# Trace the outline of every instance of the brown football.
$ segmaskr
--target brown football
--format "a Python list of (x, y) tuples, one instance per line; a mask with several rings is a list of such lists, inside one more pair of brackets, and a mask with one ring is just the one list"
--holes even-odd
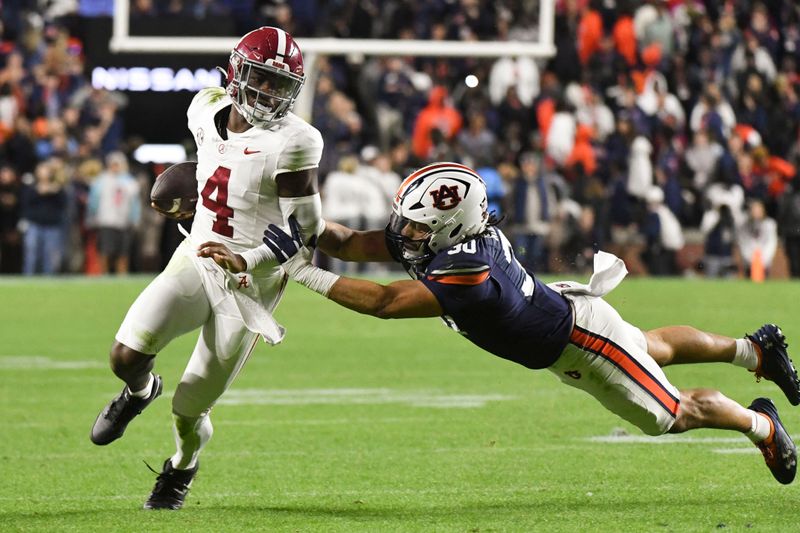
[(196, 172), (197, 162), (182, 162), (170, 166), (157, 177), (150, 193), (150, 198), (156, 209), (166, 216), (176, 216), (194, 212), (198, 198)]

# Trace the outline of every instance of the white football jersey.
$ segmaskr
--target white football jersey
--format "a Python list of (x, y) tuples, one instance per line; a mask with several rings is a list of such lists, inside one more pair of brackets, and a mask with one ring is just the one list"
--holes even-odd
[(217, 130), (214, 120), (216, 113), (233, 103), (223, 88), (208, 88), (200, 91), (194, 98), (187, 112), (189, 128), (196, 142), (198, 158), (197, 173), (199, 197), (191, 233), (193, 243), (212, 241), (224, 243), (236, 254), (261, 245), (264, 231), (271, 222), (280, 225), (284, 223), (279, 205), (275, 180), (276, 174), (318, 167), (323, 147), (322, 137), (318, 130), (291, 112), (279, 123), (268, 129), (252, 128), (240, 134), (228, 132), (228, 139), (223, 139)]

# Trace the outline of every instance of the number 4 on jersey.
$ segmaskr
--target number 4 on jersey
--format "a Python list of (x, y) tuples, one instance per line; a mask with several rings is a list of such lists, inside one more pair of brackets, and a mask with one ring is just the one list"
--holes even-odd
[[(233, 229), (229, 224), (229, 219), (233, 217), (234, 213), (233, 209), (227, 205), (228, 189), (228, 182), (230, 178), (231, 170), (221, 166), (216, 169), (214, 173), (207, 181), (201, 193), (202, 200), (202, 204), (207, 208), (216, 214), (216, 218), (212, 226), (212, 230), (216, 233), (231, 238), (233, 237)], [(211, 195), (217, 190), (216, 198), (212, 200)]]

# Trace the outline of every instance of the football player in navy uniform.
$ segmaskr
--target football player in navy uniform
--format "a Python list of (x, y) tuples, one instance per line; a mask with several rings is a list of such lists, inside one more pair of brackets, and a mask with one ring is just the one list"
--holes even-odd
[[(129, 422), (162, 393), (162, 378), (152, 372), (156, 356), (173, 338), (202, 327), (186, 368), (172, 397), (176, 452), (165, 460), (154, 488), (144, 505), (148, 509), (180, 509), (198, 469), (199, 454), (213, 434), (210, 410), (244, 366), (260, 337), (270, 344), (280, 343), (285, 330), (271, 316), (281, 297), (287, 280), (283, 269), (262, 241), (263, 230), (270, 222), (282, 224), (291, 213), (310, 236), (321, 229), (321, 204), (317, 183), (317, 169), (324, 144), (318, 130), (290, 111), (305, 80), (302, 53), (290, 34), (276, 27), (262, 27), (243, 36), (232, 50), (227, 67), (225, 87), (210, 87), (197, 92), (187, 112), (188, 126), (197, 145), (197, 190), (199, 199), (195, 213), (164, 213), (176, 220), (194, 215), (191, 232), (178, 248), (164, 271), (147, 286), (130, 308), (115, 337), (110, 356), (112, 370), (127, 386), (99, 413), (90, 433), (92, 442), (104, 446), (121, 437)], [(199, 247), (209, 250), (224, 249), (232, 259), (230, 263), (196, 254)]]
[(263, 238), (291, 278), (349, 309), (382, 318), (442, 317), (445, 323), (488, 352), (532, 369), (548, 369), (566, 384), (586, 391), (608, 409), (652, 436), (699, 428), (731, 429), (744, 433), (761, 451), (774, 477), (784, 485), (793, 481), (796, 469), (796, 448), (779, 417), (773, 401), (758, 397), (747, 409), (714, 389), (677, 389), (667, 379), (661, 367), (674, 364), (728, 361), (776, 383), (794, 406), (800, 403), (800, 385), (779, 327), (766, 324), (754, 334), (735, 339), (704, 332), (688, 326), (673, 326), (644, 331), (626, 322), (602, 297), (621, 281), (627, 271), (619, 258), (600, 252), (595, 258), (595, 271), (588, 285), (566, 282), (546, 285), (519, 265), (510, 244), (487, 209), (486, 185), (472, 169), (455, 163), (437, 163), (407, 176), (393, 200), (393, 213), (385, 231), (358, 232), (329, 222), (317, 242), (321, 251), (354, 261), (397, 259), (415, 279), (382, 285), (369, 281), (341, 277), (313, 266), (309, 261), (311, 251), (301, 240), (302, 227), (289, 218), (290, 234), (270, 224)]

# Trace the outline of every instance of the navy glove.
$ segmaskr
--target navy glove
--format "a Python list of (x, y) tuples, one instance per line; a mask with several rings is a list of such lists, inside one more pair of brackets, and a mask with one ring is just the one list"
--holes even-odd
[(283, 229), (274, 224), (270, 224), (264, 233), (263, 242), (274, 254), (279, 263), (284, 264), (297, 254), (300, 250), (309, 251), (316, 246), (317, 239), (317, 235), (312, 235), (307, 246), (303, 244), (301, 233), (301, 228), (294, 215), (289, 215), (288, 222), (291, 233), (291, 235), (287, 234)]

